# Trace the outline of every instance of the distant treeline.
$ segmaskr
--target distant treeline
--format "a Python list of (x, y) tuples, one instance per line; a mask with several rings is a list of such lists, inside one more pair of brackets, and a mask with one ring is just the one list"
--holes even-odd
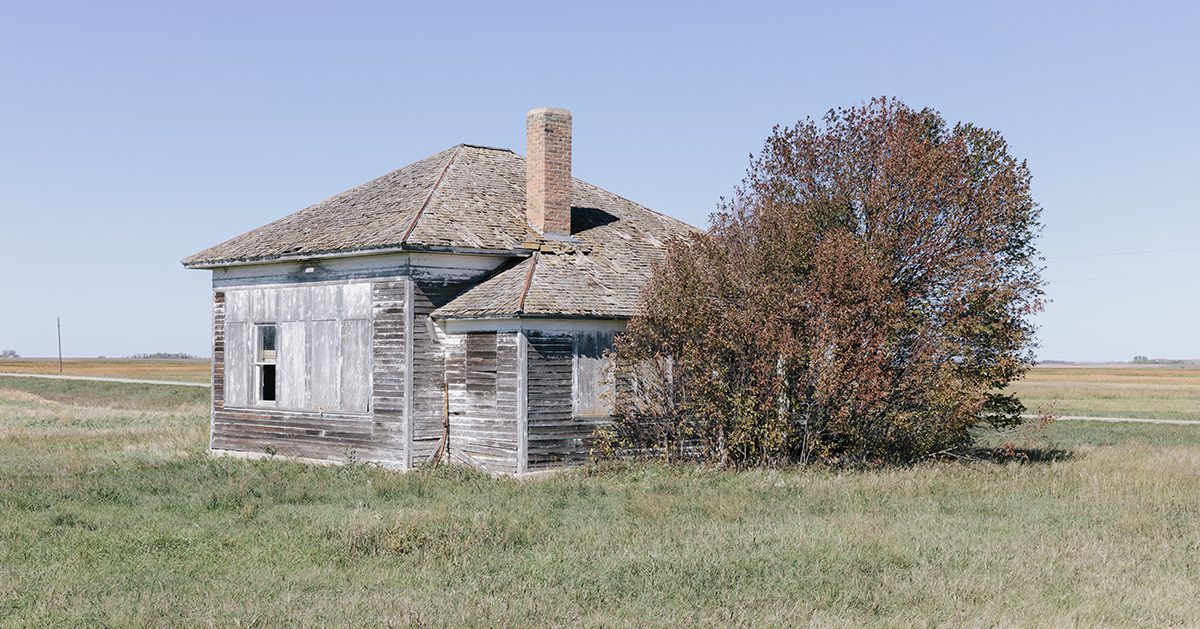
[(1149, 364), (1172, 365), (1186, 365), (1196, 363), (1197, 361), (1193, 359), (1174, 359), (1152, 358), (1142, 355), (1135, 356), (1132, 362), (1136, 364)]
[(132, 359), (160, 359), (183, 360), (196, 360), (200, 357), (187, 353), (174, 353), (158, 352), (160, 353), (138, 354), (134, 354), (126, 357)]
[[(1150, 358), (1143, 355), (1139, 355), (1134, 357), (1128, 364), (1163, 365), (1171, 365), (1190, 366), (1200, 364), (1200, 359), (1176, 359)], [(1040, 360), (1037, 364), (1042, 366), (1053, 365), (1108, 365), (1126, 364), (1119, 361), (1079, 361), (1057, 360)]]

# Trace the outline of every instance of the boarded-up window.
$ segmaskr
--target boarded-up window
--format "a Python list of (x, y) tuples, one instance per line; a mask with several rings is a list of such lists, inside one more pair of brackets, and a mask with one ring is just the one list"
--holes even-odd
[(497, 336), (495, 332), (477, 332), (467, 334), (464, 340), (465, 360), (463, 371), (467, 391), (471, 393), (491, 395), (495, 395), (497, 391)]
[(610, 332), (581, 332), (574, 335), (574, 367), (573, 372), (574, 416), (607, 416), (613, 413), (613, 396), (611, 360), (605, 353), (613, 347), (614, 334)]
[[(240, 406), (268, 403), (282, 409), (369, 413), (371, 370), (371, 304), (370, 283), (241, 289), (227, 291), (226, 324), (226, 406)], [(275, 396), (262, 395), (265, 363), (270, 365)], [(263, 345), (265, 330), (270, 330), (270, 349)]]

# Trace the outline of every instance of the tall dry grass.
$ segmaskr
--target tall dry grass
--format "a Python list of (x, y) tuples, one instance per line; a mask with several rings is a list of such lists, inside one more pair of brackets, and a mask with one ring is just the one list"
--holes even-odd
[[(210, 381), (210, 360), (142, 360), (120, 359), (76, 359), (64, 360), (62, 374), (67, 375), (97, 377), (112, 377), (206, 383)], [(22, 358), (18, 359), (0, 359), (0, 373), (59, 374), (59, 362), (55, 359)]]
[(1182, 369), (1147, 367), (1035, 367), (1025, 379), (1009, 386), (1033, 413), (1046, 411), (1062, 415), (1200, 420), (1200, 369)]

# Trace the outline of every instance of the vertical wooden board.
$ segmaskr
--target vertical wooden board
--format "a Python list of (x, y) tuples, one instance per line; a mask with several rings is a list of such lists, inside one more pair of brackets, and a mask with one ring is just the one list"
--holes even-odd
[(525, 473), (528, 469), (528, 401), (527, 397), (528, 389), (527, 377), (528, 363), (528, 343), (524, 334), (519, 332), (516, 335), (516, 368), (517, 448), (517, 465), (516, 469), (518, 473)]
[(369, 319), (371, 315), (371, 285), (367, 283), (355, 283), (345, 285), (342, 289), (342, 319), (364, 320)]
[[(211, 448), (259, 453), (267, 448), (291, 456), (342, 461), (348, 451), (364, 460), (400, 464), (408, 463), (405, 426), (411, 337), (407, 320), (414, 314), (408, 306), (410, 286), (405, 277), (370, 282), (371, 311), (363, 313), (362, 295), (347, 294), (350, 289), (303, 283), (272, 287), (277, 296), (273, 317), (279, 326), (278, 350), (279, 405), (258, 404), (254, 382), (254, 318), (272, 318), (271, 306), (241, 298), (264, 286), (238, 288), (243, 294), (232, 299), (239, 322), (224, 323), (228, 291), (215, 293), (213, 322), (214, 400)], [(340, 405), (359, 406), (351, 376), (357, 364), (368, 373), (361, 405), (369, 409), (338, 410)], [(298, 387), (306, 377), (331, 385), (312, 402), (310, 386), (302, 395)], [(237, 406), (223, 406), (227, 370)], [(313, 300), (320, 302), (315, 317), (309, 306)], [(348, 317), (347, 312), (364, 317)]]
[(245, 322), (250, 320), (251, 311), (250, 306), (250, 291), (246, 290), (231, 290), (226, 292), (226, 322)]
[(314, 320), (338, 319), (341, 285), (315, 285), (309, 287), (310, 295), (310, 317)]
[(343, 411), (360, 413), (367, 412), (371, 392), (370, 361), (371, 331), (369, 322), (365, 320), (344, 320), (342, 324), (341, 337), (341, 389), (340, 404)]
[(331, 411), (338, 408), (339, 379), (340, 375), (338, 348), (340, 338), (337, 321), (311, 321), (309, 340), (312, 364), (309, 368), (310, 378), (309, 383), (310, 401), (314, 410)]
[(294, 409), (302, 409), (308, 407), (307, 326), (303, 321), (297, 322), (285, 322), (280, 325), (280, 350), (278, 358), (278, 377), (281, 390), (280, 403), (283, 408)]
[(249, 291), (250, 301), (250, 317), (253, 322), (260, 323), (271, 323), (277, 321), (278, 311), (278, 301), (279, 288), (259, 288)]
[(595, 331), (597, 332), (580, 332), (575, 335), (575, 363), (573, 389), (574, 415), (579, 416), (607, 416), (612, 414), (613, 398), (611, 376), (611, 359), (604, 354), (613, 346), (614, 334), (610, 332)]
[(413, 395), (414, 387), (413, 376), (414, 354), (414, 336), (415, 316), (414, 308), (416, 288), (411, 278), (405, 278), (404, 327), (405, 350), (404, 361), (404, 408), (403, 412), (404, 428), (404, 455), (405, 467), (411, 469), (413, 465), (414, 435), (414, 410)]
[(250, 402), (251, 381), (253, 372), (250, 349), (252, 326), (246, 322), (226, 322), (225, 372), (225, 405), (230, 406), (245, 406)]
[(287, 287), (279, 289), (278, 321), (304, 321), (307, 317), (307, 308), (309, 292), (308, 287)]

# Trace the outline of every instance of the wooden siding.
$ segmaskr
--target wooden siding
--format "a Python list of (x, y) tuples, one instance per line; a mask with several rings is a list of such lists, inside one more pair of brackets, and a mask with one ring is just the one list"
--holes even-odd
[(411, 467), (411, 450), (407, 447), (409, 431), (407, 403), (410, 397), (408, 334), (411, 294), (410, 282), (406, 277), (373, 282), (371, 299), (372, 315), (371, 345), (372, 367), (371, 400), (373, 426), (377, 451), (376, 460), (390, 460), (404, 467)]
[(259, 357), (256, 349), (257, 327), (263, 324), (276, 325), (278, 334), (277, 370), (278, 400), (273, 406), (282, 410), (348, 413), (368, 413), (369, 407), (365, 399), (371, 376), (364, 335), (370, 324), (371, 286), (367, 282), (306, 285), (294, 287), (269, 286), (224, 291), (228, 302), (226, 321), (230, 336), (226, 356), (229, 366), (229, 393), (226, 397), (226, 406), (247, 407), (260, 405), (255, 368), (251, 367)]
[[(214, 293), (214, 400), (211, 448), (222, 450), (277, 453), (281, 455), (342, 461), (351, 458), (405, 465), (406, 318), (408, 293), (406, 278), (394, 278), (384, 281), (218, 291)], [(280, 360), (281, 394), (278, 407), (255, 406), (252, 382), (253, 322), (277, 322), (280, 326)], [(234, 345), (226, 347), (228, 330), (234, 331)], [(368, 405), (378, 407), (377, 412), (368, 413)]]
[(595, 429), (607, 422), (607, 417), (580, 417), (575, 415), (573, 398), (576, 344), (575, 333), (561, 333), (530, 331), (525, 333), (528, 342), (526, 370), (527, 395), (527, 469), (532, 471), (582, 463), (590, 459), (590, 449)]
[(451, 420), (450, 443), (452, 452), (464, 453), (490, 471), (502, 473), (516, 473), (518, 469), (518, 432), (517, 428), (519, 387), (518, 334), (513, 332), (475, 332), (452, 336), (446, 338), (446, 376), (449, 387)]
[(231, 322), (226, 325), (226, 350), (227, 372), (225, 403), (231, 406), (245, 406), (249, 404), (253, 390), (253, 371), (251, 359), (252, 325), (247, 322)]
[(369, 320), (347, 319), (342, 322), (341, 335), (341, 373), (339, 377), (341, 397), (339, 401), (341, 409), (356, 412), (368, 412), (370, 407), (371, 337), (371, 325)]
[(285, 321), (280, 324), (279, 339), (280, 344), (278, 368), (279, 372), (280, 403), (285, 408), (305, 408), (311, 405), (308, 397), (309, 385), (307, 326), (304, 321)]
[(213, 440), (215, 433), (215, 418), (217, 408), (223, 405), (225, 390), (225, 314), (226, 306), (225, 293), (221, 291), (214, 291), (212, 317), (212, 355), (211, 378), (211, 398), (209, 448), (213, 448)]
[(432, 456), (442, 436), (445, 411), (445, 352), (429, 314), (457, 293), (453, 285), (434, 281), (413, 281), (412, 358), (412, 402), (411, 406), (412, 452), (414, 463), (426, 461)]
[[(341, 461), (350, 457), (409, 468), (427, 461), (441, 439), (447, 392), (451, 422), (450, 450), (496, 473), (520, 473), (587, 462), (593, 431), (607, 421), (605, 349), (611, 346), (613, 331), (584, 330), (475, 332), (447, 334), (430, 320), (429, 313), (462, 293), (478, 279), (479, 269), (428, 268), (414, 270), (415, 276), (291, 284), (244, 284), (213, 292), (213, 416), (211, 448)], [(254, 323), (278, 323), (280, 398), (278, 407), (254, 406)], [(369, 379), (354, 376), (369, 372)]]

